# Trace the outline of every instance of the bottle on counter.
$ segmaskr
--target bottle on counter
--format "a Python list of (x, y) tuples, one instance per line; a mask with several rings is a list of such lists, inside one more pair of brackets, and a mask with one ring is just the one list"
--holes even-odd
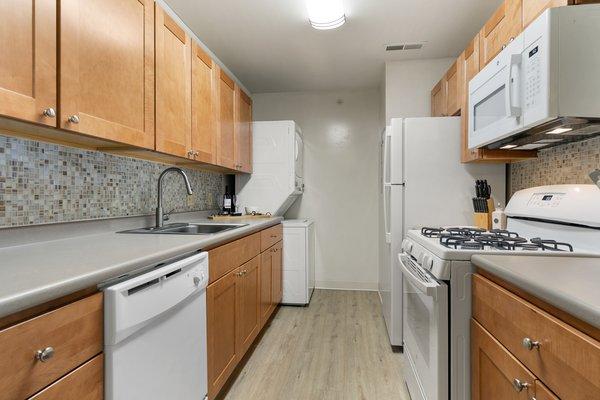
[(233, 195), (229, 193), (229, 188), (230, 187), (226, 186), (225, 193), (223, 197), (223, 203), (222, 214), (225, 215), (229, 215), (235, 212), (235, 210), (233, 207), (234, 200), (233, 199)]

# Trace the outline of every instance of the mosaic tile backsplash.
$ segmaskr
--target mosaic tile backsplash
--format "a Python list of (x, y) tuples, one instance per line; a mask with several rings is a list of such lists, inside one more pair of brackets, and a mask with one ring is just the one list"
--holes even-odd
[[(147, 161), (10, 137), (0, 135), (0, 227), (9, 227), (82, 220), (152, 214), (156, 208), (158, 176), (168, 165)], [(182, 177), (177, 174), (170, 174), (164, 178), (163, 205), (165, 212), (203, 211), (217, 209), (225, 186), (225, 176), (219, 173), (194, 170), (186, 170), (194, 192), (193, 196), (187, 196)]]
[(530, 187), (553, 184), (582, 183), (589, 184), (593, 183), (588, 174), (595, 169), (600, 169), (600, 136), (584, 141), (571, 143), (540, 151), (537, 159), (529, 160), (517, 163), (511, 164), (511, 177), (510, 188), (511, 194), (521, 189)]

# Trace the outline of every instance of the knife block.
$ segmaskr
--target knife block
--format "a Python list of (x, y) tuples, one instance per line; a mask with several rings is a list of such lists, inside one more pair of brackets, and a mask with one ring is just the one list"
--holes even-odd
[(494, 202), (491, 198), (487, 200), (487, 205), (488, 211), (483, 213), (474, 213), (474, 225), (479, 228), (489, 230), (491, 230), (492, 226), (492, 213), (495, 211)]

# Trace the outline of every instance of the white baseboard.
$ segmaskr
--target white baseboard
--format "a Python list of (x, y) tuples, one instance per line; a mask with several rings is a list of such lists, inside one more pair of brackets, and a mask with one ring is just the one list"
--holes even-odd
[(316, 281), (315, 284), (316, 289), (346, 290), (371, 291), (378, 291), (378, 282), (351, 282), (329, 281)]

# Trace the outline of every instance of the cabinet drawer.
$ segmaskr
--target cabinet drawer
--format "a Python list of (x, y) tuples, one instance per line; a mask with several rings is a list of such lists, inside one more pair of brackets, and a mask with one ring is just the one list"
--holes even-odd
[[(99, 293), (91, 296), (11, 327), (0, 332), (0, 392), (3, 398), (12, 399), (25, 399), (69, 372), (101, 352), (103, 344), (103, 295)], [(44, 362), (36, 358), (37, 352), (51, 347), (54, 351), (53, 357)]]
[(275, 244), (283, 239), (283, 233), (282, 224), (278, 224), (270, 228), (261, 231), (261, 252), (263, 252)]
[[(600, 343), (528, 302), (481, 276), (476, 274), (473, 279), (473, 317), (496, 338), (559, 397), (565, 399), (600, 399)], [(528, 342), (538, 342), (539, 346), (527, 346)]]
[(229, 272), (255, 257), (260, 253), (261, 244), (261, 231), (216, 248), (209, 251), (209, 283), (212, 283), (225, 275)]
[(100, 354), (42, 391), (29, 399), (31, 400), (103, 400), (103, 355)]

